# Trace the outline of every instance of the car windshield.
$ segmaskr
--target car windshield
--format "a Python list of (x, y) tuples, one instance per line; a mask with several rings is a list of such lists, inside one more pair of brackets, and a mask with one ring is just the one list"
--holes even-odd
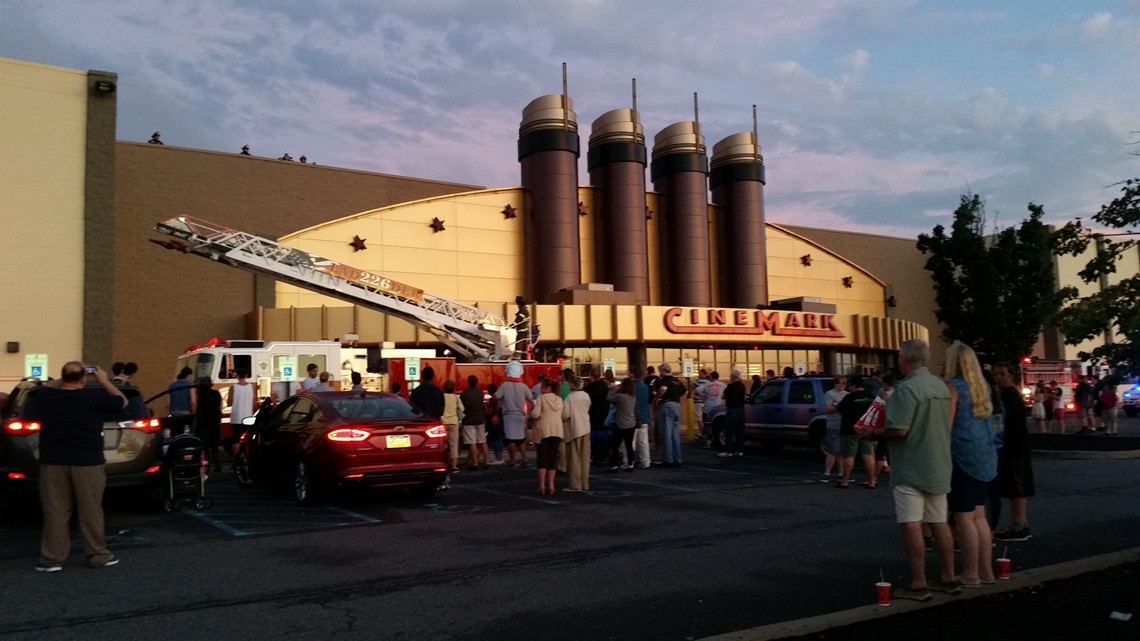
[(342, 418), (351, 419), (412, 419), (425, 417), (421, 412), (405, 400), (395, 397), (383, 397), (354, 396), (329, 400), (328, 404), (333, 411)]

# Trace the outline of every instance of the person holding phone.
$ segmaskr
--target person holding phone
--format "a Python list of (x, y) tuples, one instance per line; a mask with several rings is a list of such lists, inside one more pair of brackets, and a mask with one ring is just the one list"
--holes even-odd
[[(40, 461), (39, 490), (43, 515), (43, 527), (40, 549), (40, 560), (34, 568), (41, 572), (59, 572), (70, 551), (70, 520), (73, 509), (76, 513), (84, 551), (90, 568), (102, 568), (116, 565), (118, 561), (106, 546), (104, 535), (104, 518), (101, 504), (106, 480), (102, 430), (104, 415), (122, 410), (129, 401), (100, 368), (72, 360), (63, 366), (60, 379), (31, 391), (22, 413), (22, 418), (39, 421), (41, 426), (39, 447)], [(93, 377), (98, 387), (86, 387), (87, 377)]]

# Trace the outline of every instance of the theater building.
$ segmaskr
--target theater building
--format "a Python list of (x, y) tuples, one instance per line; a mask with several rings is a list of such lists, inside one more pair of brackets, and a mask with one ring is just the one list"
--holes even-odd
[[(489, 188), (253, 157), (219, 152), (114, 140), (116, 76), (0, 59), (0, 127), (37, 181), (19, 180), (4, 167), (5, 244), (4, 267), (45, 280), (10, 277), (2, 287), (9, 309), (42, 310), (17, 319), (6, 313), (0, 337), (10, 348), (0, 356), (0, 380), (19, 379), (29, 353), (47, 355), (51, 372), (76, 355), (105, 365), (116, 359), (140, 363), (139, 385), (152, 390), (169, 382), (178, 353), (211, 337), (310, 340), (356, 335), (360, 346), (440, 347), (434, 337), (397, 318), (157, 246), (154, 223), (178, 215), (193, 216), (261, 236), (511, 318), (521, 294), (540, 333), (534, 357), (580, 367), (612, 365), (620, 376), (631, 367), (667, 363), (759, 374), (790, 367), (801, 373), (867, 371), (891, 366), (902, 340), (929, 337), (928, 327), (936, 327), (929, 282), (913, 240), (776, 225), (765, 220), (765, 162), (754, 131), (729, 135), (708, 150), (698, 122), (682, 121), (660, 129), (649, 150), (637, 110), (616, 108), (593, 120), (586, 138), (587, 179), (579, 178), (580, 139), (576, 114), (569, 96), (541, 96), (522, 109), (517, 157), (487, 161), (520, 163), (520, 186)], [(71, 256), (82, 269), (68, 269)]]

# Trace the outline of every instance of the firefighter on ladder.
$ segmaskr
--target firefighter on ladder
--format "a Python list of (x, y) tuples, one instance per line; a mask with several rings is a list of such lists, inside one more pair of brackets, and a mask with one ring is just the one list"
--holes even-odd
[(529, 309), (523, 296), (517, 296), (515, 301), (518, 307), (513, 323), (516, 333), (516, 340), (514, 346), (514, 352), (512, 357), (519, 360), (530, 359), (529, 349), (531, 344), (530, 319)]

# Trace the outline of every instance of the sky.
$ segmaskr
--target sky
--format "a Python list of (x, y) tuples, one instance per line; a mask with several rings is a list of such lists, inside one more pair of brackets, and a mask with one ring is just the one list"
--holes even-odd
[(0, 57), (118, 74), (118, 139), (143, 142), (157, 129), (168, 145), (236, 153), (245, 144), (258, 156), (304, 155), (318, 164), (492, 187), (519, 185), (516, 138), (522, 110), (533, 98), (562, 92), (562, 62), (568, 65), (568, 90), (576, 112), (582, 144), (579, 183), (589, 184), (584, 159), (592, 121), (609, 110), (631, 106), (631, 80), (637, 79), (637, 104), (651, 150), (653, 135), (671, 123), (694, 119), (694, 91), (708, 150), (727, 135), (752, 130), (755, 104), (766, 169), (765, 205), (768, 221), (909, 237), (949, 222), (962, 194), (981, 194), (990, 226), (1010, 227), (1025, 217), (1029, 201), (1043, 205), (1050, 222), (1090, 216), (1119, 192), (1114, 183), (1140, 174), (1140, 0), (1007, 0), (1002, 2), (893, 0), (656, 0), (649, 2), (585, 0), (9, 0), (0, 4)]

